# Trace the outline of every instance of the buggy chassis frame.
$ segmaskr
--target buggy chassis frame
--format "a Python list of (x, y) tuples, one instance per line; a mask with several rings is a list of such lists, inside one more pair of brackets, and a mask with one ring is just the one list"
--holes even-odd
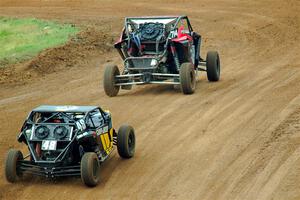
[[(167, 54), (167, 47), (170, 42), (171, 44), (171, 35), (175, 28), (182, 19), (186, 19), (190, 33), (194, 32), (187, 16), (183, 15), (184, 16), (174, 16), (152, 17), (131, 17), (125, 19), (125, 27), (122, 34), (126, 34), (128, 37), (129, 33), (128, 26), (129, 20), (140, 19), (168, 19), (173, 18), (177, 20), (172, 26), (165, 43), (165, 47), (164, 51), (160, 55), (157, 51), (154, 56), (140, 57), (136, 57), (130, 56), (127, 52), (123, 52), (121, 47), (123, 43), (127, 40), (130, 42), (128, 38), (122, 41), (122, 35), (119, 41), (114, 45), (123, 60), (125, 68), (123, 74), (115, 76), (115, 85), (118, 86), (134, 85), (153, 84), (161, 84), (176, 85), (180, 85), (180, 77), (179, 73), (158, 73), (152, 72), (157, 68), (159, 64), (162, 60)], [(136, 60), (138, 59), (151, 59), (157, 61), (155, 66), (148, 67), (142, 68), (136, 68), (138, 67), (131, 68), (126, 65), (127, 62), (130, 62), (130, 60)], [(206, 61), (202, 59), (199, 54), (198, 62), (194, 66), (196, 77), (198, 77), (198, 71), (206, 71)], [(132, 71), (131, 70), (138, 71), (138, 73), (132, 73), (124, 74), (125, 71)], [(172, 52), (174, 59), (178, 58), (176, 52)], [(200, 49), (201, 44), (201, 40), (199, 40), (198, 48), (198, 54)], [(179, 63), (175, 61), (177, 69), (180, 69)]]
[[(22, 173), (24, 172), (28, 174), (38, 175), (39, 176), (43, 176), (47, 178), (61, 177), (70, 176), (80, 176), (81, 174), (80, 167), (80, 163), (71, 165), (62, 165), (70, 149), (70, 147), (75, 141), (78, 134), (81, 130), (77, 130), (73, 133), (72, 138), (69, 142), (66, 147), (62, 149), (59, 155), (53, 160), (46, 161), (44, 160), (38, 160), (35, 154), (34, 148), (31, 143), (29, 139), (23, 130), (18, 137), (24, 137), (25, 141), (24, 141), (27, 145), (30, 153), (21, 160), (17, 161), (18, 166), (17, 167)], [(48, 118), (39, 123), (35, 123), (28, 118), (36, 112), (33, 110), (28, 116), (22, 128), (23, 129), (26, 124), (36, 125), (43, 124), (48, 120), (58, 115), (62, 115), (67, 118), (72, 119), (68, 115), (63, 112), (58, 111), (56, 112)], [(90, 112), (100, 108), (102, 114), (103, 110), (99, 107), (97, 107), (87, 112), (86, 112), (83, 118), (85, 121)], [(112, 151), (103, 158), (98, 155), (99, 162), (102, 163), (112, 152)], [(73, 123), (61, 123), (61, 125), (69, 125), (76, 126), (75, 122)], [(114, 136), (113, 140), (113, 144), (116, 145), (116, 139)], [(45, 124), (51, 124), (50, 122)], [(27, 159), (30, 158), (30, 160)]]

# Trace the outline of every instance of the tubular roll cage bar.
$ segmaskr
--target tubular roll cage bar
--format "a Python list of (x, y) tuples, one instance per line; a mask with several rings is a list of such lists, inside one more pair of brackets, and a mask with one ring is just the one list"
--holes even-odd
[[(117, 48), (119, 53), (121, 57), (124, 61), (132, 58), (131, 56), (127, 56), (127, 58), (121, 50), (119, 45), (126, 41), (126, 39), (128, 39), (130, 35), (128, 28), (128, 25), (131, 24), (130, 20), (147, 19), (167, 19), (174, 18), (175, 23), (173, 22), (172, 21), (173, 25), (172, 24), (170, 32), (167, 38), (171, 37), (170, 36), (172, 31), (174, 31), (176, 26), (177, 26), (180, 21), (181, 20), (183, 19), (187, 21), (188, 27), (190, 32), (193, 32), (193, 29), (187, 16), (185, 15), (181, 15), (183, 16), (170, 16), (152, 17), (129, 17), (125, 18), (124, 24), (124, 28), (119, 42), (115, 44), (115, 48)], [(163, 53), (160, 56), (156, 57), (152, 57), (158, 59), (164, 56), (167, 50), (166, 48)], [(127, 37), (124, 41), (123, 39), (123, 35), (126, 34), (127, 36)], [(166, 47), (170, 41), (167, 39), (165, 45)], [(159, 54), (157, 53), (156, 53), (157, 55)], [(176, 18), (176, 22), (175, 20)], [(171, 23), (170, 21), (169, 23)]]
[(127, 36), (129, 35), (128, 26), (126, 25), (130, 24), (129, 22), (130, 20), (147, 19), (166, 19), (175, 18), (176, 20), (174, 24), (175, 25), (172, 25), (171, 31), (173, 31), (180, 21), (180, 20), (185, 19), (187, 20), (188, 26), (190, 32), (193, 32), (193, 29), (187, 16), (186, 15), (183, 15), (179, 16), (159, 16), (155, 17), (154, 15), (154, 17), (148, 16), (150, 17), (144, 16), (146, 17), (129, 17), (125, 18), (125, 29)]

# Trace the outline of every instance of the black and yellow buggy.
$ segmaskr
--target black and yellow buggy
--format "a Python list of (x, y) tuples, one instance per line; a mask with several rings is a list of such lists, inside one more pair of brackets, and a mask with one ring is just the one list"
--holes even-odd
[(17, 140), (26, 144), (30, 153), (26, 156), (23, 156), (22, 152), (14, 149), (10, 149), (7, 155), (5, 167), (5, 171), (6, 179), (10, 182), (16, 182), (25, 173), (42, 176), (49, 178), (69, 176), (81, 176), (82, 182), (88, 186), (95, 186), (99, 181), (100, 177), (99, 173), (101, 163), (103, 163), (113, 151), (116, 145), (120, 156), (127, 159), (134, 156), (135, 148), (135, 136), (134, 129), (129, 125), (122, 125), (116, 133), (112, 125), (111, 115), (109, 111), (105, 111), (96, 106), (55, 106), (43, 105), (32, 110), (25, 121)]

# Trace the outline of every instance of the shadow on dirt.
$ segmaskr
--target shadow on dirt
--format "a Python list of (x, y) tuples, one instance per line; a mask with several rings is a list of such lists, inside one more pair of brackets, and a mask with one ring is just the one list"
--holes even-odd
[[(117, 95), (120, 96), (126, 96), (135, 95), (133, 96), (156, 95), (166, 94), (175, 95), (184, 95), (181, 90), (181, 86), (179, 85), (143, 85), (141, 86), (133, 86), (131, 90), (120, 90), (121, 92)], [(197, 82), (196, 88), (194, 94), (200, 92), (204, 90), (211, 92), (213, 92), (217, 89), (219, 85), (220, 85), (225, 83), (221, 81), (219, 81), (223, 83), (215, 82), (209, 82), (205, 80), (201, 80)], [(225, 84), (227, 85), (223, 87), (225, 89), (232, 85), (230, 83), (229, 85)]]
[[(12, 183), (14, 187), (19, 187), (30, 186), (47, 187), (55, 185), (56, 186), (66, 186), (66, 185), (82, 187), (86, 187), (82, 182), (80, 176), (68, 177), (64, 177), (48, 178), (39, 176), (35, 176), (30, 174), (24, 174), (22, 178), (20, 178), (16, 183)], [(104, 185), (110, 178), (117, 167), (119, 167), (129, 161), (130, 160), (123, 159), (118, 156), (113, 156), (109, 158), (105, 162), (101, 164), (100, 171), (100, 179), (99, 184), (95, 187), (100, 187)], [(11, 187), (11, 183), (6, 182), (8, 183), (3, 186), (3, 190), (7, 190)], [(0, 193), (0, 198), (1, 196), (1, 191)]]

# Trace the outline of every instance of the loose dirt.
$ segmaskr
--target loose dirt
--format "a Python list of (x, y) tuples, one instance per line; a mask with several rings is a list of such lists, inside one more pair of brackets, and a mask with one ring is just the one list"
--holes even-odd
[[(200, 2), (183, 0), (169, 1), (90, 0), (86, 1), (72, 0), (37, 1), (1, 0), (0, 14), (5, 16), (32, 17), (57, 20), (95, 29), (99, 34), (90, 33), (95, 40), (91, 45), (80, 45), (60, 47), (43, 52), (34, 60), (21, 64), (20, 71), (30, 69), (43, 77), (33, 76), (20, 84), (6, 82), (0, 85), (0, 163), (3, 163), (7, 150), (12, 147), (26, 151), (25, 147), (17, 143), (16, 136), (28, 111), (41, 104), (55, 104), (100, 105), (112, 112), (114, 126), (119, 127), (124, 121), (135, 127), (137, 136), (137, 146), (135, 159), (123, 160), (115, 153), (101, 168), (101, 182), (96, 188), (87, 188), (83, 186), (80, 179), (74, 178), (52, 181), (39, 178), (28, 178), (16, 184), (10, 184), (5, 181), (2, 164), (0, 170), (0, 199), (114, 199), (252, 199), (300, 199), (300, 53), (300, 2), (296, 0), (270, 1), (204, 0)], [(208, 50), (214, 49), (220, 51), (222, 64), (221, 81), (210, 84), (202, 73), (194, 95), (184, 95), (171, 87), (158, 85), (135, 87), (130, 91), (121, 91), (120, 95), (114, 98), (107, 97), (103, 90), (103, 67), (105, 63), (112, 62), (121, 66), (121, 61), (116, 52), (109, 47), (112, 43), (110, 36), (117, 39), (125, 16), (156, 15), (188, 14), (195, 29), (203, 36), (202, 58)]]

